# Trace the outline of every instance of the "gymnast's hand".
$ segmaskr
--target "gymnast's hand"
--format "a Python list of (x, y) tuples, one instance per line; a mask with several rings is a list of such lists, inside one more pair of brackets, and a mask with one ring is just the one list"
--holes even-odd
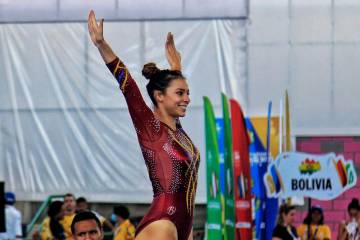
[(88, 17), (88, 28), (91, 39), (94, 44), (98, 49), (103, 59), (106, 64), (111, 62), (115, 60), (116, 56), (109, 45), (108, 45), (104, 39), (103, 32), (103, 25), (104, 19), (101, 19), (99, 25), (96, 21), (95, 14), (93, 10), (91, 10)]
[(103, 29), (103, 25), (104, 19), (101, 19), (100, 23), (98, 24), (96, 21), (95, 14), (93, 10), (91, 10), (88, 17), (88, 28), (90, 36), (92, 41), (95, 45), (97, 47), (104, 43)]
[(171, 32), (169, 32), (167, 36), (167, 38), (165, 46), (165, 51), (167, 60), (170, 66), (171, 70), (176, 70), (181, 71), (181, 57), (180, 53), (176, 49), (173, 36)]

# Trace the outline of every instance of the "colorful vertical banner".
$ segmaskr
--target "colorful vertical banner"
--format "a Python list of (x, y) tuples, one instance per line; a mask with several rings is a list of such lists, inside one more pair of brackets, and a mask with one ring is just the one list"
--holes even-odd
[(284, 120), (285, 126), (285, 142), (284, 140), (285, 145), (283, 149), (283, 151), (291, 151), (292, 147), (291, 146), (291, 136), (290, 119), (290, 111), (289, 102), (289, 98), (287, 90), (285, 92), (285, 122)]
[[(279, 153), (279, 142), (280, 138), (279, 127), (280, 122), (279, 121), (279, 117), (271, 117), (270, 128), (270, 150), (269, 152), (272, 159), (275, 159), (276, 157)], [(261, 142), (264, 147), (267, 146), (267, 141), (268, 117), (251, 117), (250, 120)]]
[(216, 118), (216, 128), (218, 144), (219, 152), (219, 170), (220, 178), (219, 176), (220, 191), (221, 195), (224, 195), (225, 189), (225, 184), (224, 179), (225, 179), (224, 160), (224, 123), (222, 118)]
[(236, 240), (252, 239), (252, 214), (251, 201), (252, 197), (251, 192), (250, 161), (249, 154), (249, 146), (250, 140), (248, 135), (244, 116), (240, 104), (236, 100), (232, 99), (230, 101), (231, 114), (232, 134), (233, 160), (234, 168), (235, 205), (236, 213)]
[(264, 184), (261, 178), (266, 171), (266, 167), (267, 155), (266, 150), (249, 118), (246, 122), (250, 137), (250, 147), (249, 145), (250, 159), (251, 172), (252, 180), (252, 191), (254, 195), (254, 206), (253, 204), (255, 215), (255, 239), (261, 240), (265, 238), (264, 223), (263, 221), (264, 217), (264, 211), (265, 189)]
[[(282, 121), (282, 125), (280, 125), (282, 134), (281, 137), (281, 141), (282, 143), (281, 148), (279, 154), (285, 152), (289, 152), (293, 151), (292, 145), (291, 142), (291, 123), (290, 110), (289, 95), (287, 90), (285, 90), (285, 92), (284, 96), (281, 101), (281, 109), (282, 115), (281, 117)], [(285, 200), (288, 201), (286, 202), (293, 204), (298, 204), (302, 205), (304, 201), (304, 198), (299, 196), (294, 196)], [(311, 205), (310, 203), (309, 206)]]
[(218, 143), (219, 153), (219, 171), (220, 197), (221, 206), (222, 210), (222, 214), (221, 218), (222, 222), (222, 233), (224, 237), (225, 235), (226, 228), (225, 225), (225, 192), (226, 186), (225, 178), (226, 180), (225, 173), (224, 155), (225, 150), (224, 129), (224, 122), (223, 118), (216, 118), (216, 126)]
[(235, 212), (234, 195), (233, 172), (232, 147), (231, 124), (229, 109), (229, 103), (226, 95), (222, 93), (221, 95), (222, 99), (223, 120), (224, 124), (224, 155), (225, 185), (225, 229), (224, 240), (235, 240)]
[[(265, 212), (264, 216), (265, 228), (265, 239), (267, 240), (271, 240), (272, 238), (272, 233), (276, 222), (278, 210), (278, 198), (271, 197), (267, 194), (266, 193), (265, 206)], [(271, 128), (272, 130), (271, 123), (272, 102), (270, 101), (268, 105), (267, 129), (267, 145), (266, 143), (267, 151), (267, 160), (266, 167), (271, 163), (273, 158), (271, 156)]]
[(220, 200), (219, 179), (219, 161), (219, 151), (217, 135), (215, 117), (213, 109), (211, 102), (208, 97), (204, 97), (205, 132), (206, 144), (206, 159), (207, 193), (207, 210), (206, 231), (206, 235), (208, 240), (222, 240), (221, 206)]
[[(255, 235), (256, 239), (265, 239), (267, 235), (266, 231), (270, 232), (266, 226), (266, 220), (271, 227), (270, 219), (267, 218), (268, 215), (272, 216), (272, 213), (266, 212), (267, 207), (266, 204), (266, 195), (263, 181), (258, 180), (258, 178), (263, 176), (266, 171), (266, 166), (269, 158), (274, 158), (278, 154), (279, 148), (279, 118), (272, 118), (268, 117), (252, 117), (251, 119), (247, 119), (247, 125), (251, 141), (250, 148), (251, 175), (253, 180), (252, 189), (254, 196), (253, 204), (255, 215)], [(267, 142), (271, 143), (268, 147)], [(271, 206), (271, 202), (267, 204)], [(270, 129), (267, 127), (270, 126)]]

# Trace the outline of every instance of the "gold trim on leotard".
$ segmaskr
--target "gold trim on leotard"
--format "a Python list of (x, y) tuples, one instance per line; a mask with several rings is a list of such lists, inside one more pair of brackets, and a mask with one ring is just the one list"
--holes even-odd
[[(194, 146), (188, 137), (184, 134), (183, 135), (184, 139), (186, 140), (187, 144), (184, 144), (179, 141), (174, 135), (174, 133), (170, 130), (168, 130), (169, 134), (175, 142), (179, 144), (183, 149), (190, 153), (191, 157), (191, 161), (190, 164), (187, 164), (188, 168), (187, 172), (185, 173), (188, 174), (190, 170), (190, 176), (188, 184), (186, 188), (186, 204), (189, 214), (192, 214), (193, 201), (193, 197), (194, 193), (196, 190), (197, 180), (197, 175), (195, 179), (194, 178), (193, 173), (196, 168), (196, 164), (198, 161), (200, 156), (198, 151), (196, 151), (196, 155), (194, 160), (195, 151), (194, 150)], [(190, 146), (185, 146), (188, 144)]]
[(122, 63), (119, 59), (117, 64), (113, 72), (113, 75), (116, 76), (118, 70), (119, 70), (123, 69), (125, 72), (125, 76), (121, 82), (121, 86), (120, 87), (121, 91), (124, 91), (126, 83), (128, 79), (128, 71), (126, 67), (124, 66), (120, 66), (120, 63)]

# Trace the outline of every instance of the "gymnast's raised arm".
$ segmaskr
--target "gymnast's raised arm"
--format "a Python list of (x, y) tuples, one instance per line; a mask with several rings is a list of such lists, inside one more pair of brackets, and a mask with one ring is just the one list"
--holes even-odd
[(98, 48), (99, 52), (110, 71), (116, 79), (128, 105), (128, 109), (139, 138), (146, 140), (153, 140), (157, 138), (157, 132), (154, 132), (154, 128), (150, 124), (156, 122), (154, 115), (150, 108), (146, 104), (137, 85), (125, 65), (115, 54), (104, 38), (103, 33), (103, 19), (97, 24), (94, 11), (90, 11), (88, 19), (88, 27), (90, 36), (93, 43)]
[(104, 19), (101, 19), (100, 23), (98, 24), (96, 20), (94, 11), (92, 10), (91, 10), (88, 17), (88, 28), (91, 39), (94, 44), (98, 49), (105, 63), (107, 64), (115, 60), (117, 56), (114, 53), (111, 48), (107, 43), (104, 38), (103, 33), (103, 25)]

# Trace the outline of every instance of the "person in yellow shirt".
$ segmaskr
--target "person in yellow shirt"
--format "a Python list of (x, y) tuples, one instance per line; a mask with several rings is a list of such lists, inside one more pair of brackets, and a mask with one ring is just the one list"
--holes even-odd
[(120, 206), (115, 206), (113, 212), (116, 216), (116, 222), (114, 234), (114, 240), (134, 240), (135, 238), (135, 229), (134, 225), (130, 222), (129, 217), (130, 214), (128, 208), (122, 205), (118, 205)]
[(50, 218), (47, 216), (42, 222), (39, 227), (38, 231), (35, 231), (32, 238), (35, 239), (39, 239), (39, 236), (41, 240), (45, 240), (52, 239), (53, 237), (50, 230)]
[(71, 230), (71, 224), (75, 216), (76, 205), (76, 201), (75, 196), (71, 193), (66, 193), (64, 197), (64, 206), (63, 206), (65, 213), (64, 217), (61, 221), (60, 223), (62, 224), (66, 238), (68, 240), (72, 240), (73, 238)]
[[(312, 206), (306, 217), (303, 222), (297, 229), (298, 236), (303, 240), (330, 240), (331, 238), (331, 231), (328, 225), (324, 224), (324, 218), (323, 211), (321, 207), (322, 206), (314, 205), (316, 206)], [(310, 235), (308, 231), (310, 225)]]
[(58, 239), (60, 240), (65, 238), (64, 230), (60, 222), (63, 218), (64, 214), (63, 209), (63, 202), (61, 201), (55, 201), (50, 204), (50, 205), (48, 209), (48, 217), (45, 218), (42, 224), (40, 232), (40, 238), (43, 240)]

